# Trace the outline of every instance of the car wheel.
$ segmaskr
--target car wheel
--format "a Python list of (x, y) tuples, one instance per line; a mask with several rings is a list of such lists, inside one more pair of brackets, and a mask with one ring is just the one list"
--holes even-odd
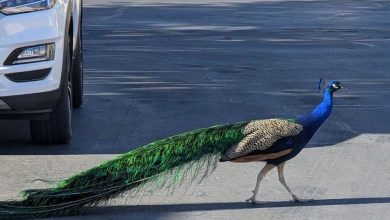
[(30, 120), (30, 131), (32, 140), (34, 143), (45, 144), (68, 144), (72, 136), (71, 121), (72, 91), (72, 78), (69, 72), (71, 68), (71, 54), (69, 50), (69, 38), (66, 38), (64, 50), (66, 51), (64, 55), (62, 71), (63, 77), (66, 77), (61, 85), (61, 96), (58, 103), (53, 109), (49, 116), (48, 120)]
[(73, 92), (72, 90), (73, 96), (73, 108), (79, 108), (83, 103), (83, 56), (82, 45), (81, 28), (78, 34), (78, 38), (77, 45), (75, 53), (75, 58), (73, 63), (72, 78), (72, 84)]

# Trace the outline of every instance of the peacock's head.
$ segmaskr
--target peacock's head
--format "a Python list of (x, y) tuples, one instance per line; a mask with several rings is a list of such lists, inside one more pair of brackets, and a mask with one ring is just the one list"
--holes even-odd
[(338, 89), (346, 88), (338, 81), (330, 81), (328, 87), (332, 93), (333, 92), (340, 90)]
[(330, 80), (327, 85), (322, 81), (322, 77), (319, 82), (319, 88), (320, 90), (325, 89), (329, 89), (330, 93), (331, 91), (332, 93), (344, 88), (345, 88), (347, 87), (343, 86), (341, 82), (334, 80)]

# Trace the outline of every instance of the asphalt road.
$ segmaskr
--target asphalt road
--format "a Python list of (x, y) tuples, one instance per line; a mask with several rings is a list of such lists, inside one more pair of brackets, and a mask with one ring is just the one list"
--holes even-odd
[(170, 195), (162, 191), (139, 198), (128, 197), (115, 200), (104, 207), (89, 210), (86, 217), (73, 217), (68, 219), (314, 219), (390, 219), (390, 98), (390, 1), (275, 1), (201, 0), (191, 3), (175, 0), (160, 1), (156, 0), (119, 1), (85, 0), (84, 33), (85, 61), (85, 106), (73, 113), (74, 137), (70, 146), (37, 146), (29, 143), (28, 123), (24, 121), (0, 121), (0, 200), (16, 198), (21, 189), (47, 186), (37, 179), (59, 180), (122, 153), (157, 139), (201, 127), (260, 118), (293, 117), (310, 111), (321, 99), (321, 93), (315, 88), (319, 77), (341, 80), (348, 88), (348, 92), (340, 92), (335, 96), (334, 109), (331, 116), (303, 152), (286, 165), (286, 179), (297, 195), (315, 200), (303, 205), (291, 203), (289, 195), (278, 182), (276, 172), (272, 172), (261, 187), (260, 199), (273, 202), (265, 206), (254, 206), (244, 202), (253, 190), (257, 174), (263, 164), (222, 164), (204, 183)]

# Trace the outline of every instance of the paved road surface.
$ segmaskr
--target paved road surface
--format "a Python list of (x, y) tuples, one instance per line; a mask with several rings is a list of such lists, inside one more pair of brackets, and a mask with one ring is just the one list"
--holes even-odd
[(22, 189), (46, 186), (36, 178), (57, 180), (97, 164), (116, 155), (160, 138), (201, 127), (259, 118), (290, 117), (305, 113), (320, 101), (321, 95), (316, 89), (316, 82), (320, 77), (338, 79), (348, 86), (348, 92), (339, 92), (336, 96), (333, 114), (304, 151), (286, 166), (287, 181), (299, 196), (316, 200), (303, 206), (287, 202), (290, 196), (277, 181), (276, 172), (269, 174), (261, 188), (261, 199), (274, 201), (267, 206), (254, 206), (244, 203), (254, 186), (257, 173), (263, 164), (222, 164), (210, 178), (200, 185), (170, 196), (163, 192), (138, 198), (117, 199), (106, 207), (90, 210), (87, 217), (76, 217), (68, 219), (230, 219), (385, 219), (390, 217), (390, 117), (390, 61), (390, 3), (385, 1), (274, 1), (202, 0), (190, 3), (177, 0), (118, 1), (86, 0), (84, 25), (86, 102), (83, 108), (74, 112), (74, 138), (70, 146), (34, 146), (29, 143), (28, 123), (24, 122), (0, 121), (0, 200), (15, 198)]

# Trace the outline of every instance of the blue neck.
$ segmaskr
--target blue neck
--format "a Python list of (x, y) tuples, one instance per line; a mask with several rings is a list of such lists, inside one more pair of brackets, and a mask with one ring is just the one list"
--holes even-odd
[(325, 94), (323, 100), (312, 112), (297, 118), (296, 121), (304, 126), (304, 128), (308, 130), (311, 135), (313, 135), (316, 131), (326, 119), (327, 119), (331, 112), (333, 103), (333, 93), (328, 87), (325, 92)]

